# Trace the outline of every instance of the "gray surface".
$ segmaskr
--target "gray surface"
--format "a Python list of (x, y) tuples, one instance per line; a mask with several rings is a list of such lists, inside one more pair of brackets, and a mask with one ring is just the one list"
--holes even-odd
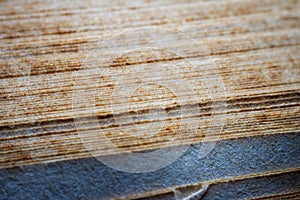
[[(60, 162), (19, 167), (0, 170), (0, 199), (109, 199), (113, 197), (123, 196), (179, 185), (189, 184), (206, 180), (215, 179), (246, 174), (290, 168), (300, 167), (300, 135), (295, 133), (272, 136), (264, 136), (222, 141), (218, 142), (216, 146), (205, 158), (198, 159), (198, 146), (194, 145), (179, 159), (171, 165), (155, 172), (139, 174), (133, 174), (117, 171), (107, 167), (94, 158), (90, 158)], [(225, 186), (212, 190), (206, 195), (216, 195), (216, 191), (221, 192), (229, 197), (233, 194), (231, 190), (227, 190)], [(269, 183), (262, 187), (257, 188), (263, 193), (275, 189)], [(292, 178), (276, 185), (289, 185), (285, 182), (292, 183), (296, 181)], [(215, 199), (210, 196), (207, 196), (208, 199)], [(250, 184), (256, 185), (255, 181)], [(236, 193), (237, 196), (243, 193)], [(300, 183), (297, 179), (296, 183)]]
[(264, 177), (248, 179), (235, 182), (222, 183), (217, 185), (212, 185), (206, 193), (203, 200), (222, 200), (227, 199), (225, 200), (237, 199), (237, 198), (241, 199), (245, 199), (264, 196), (269, 196), (275, 193), (279, 194), (280, 193), (284, 193), (290, 191), (292, 187), (294, 191), (295, 190), (300, 190), (300, 172), (292, 172), (290, 173), (280, 174), (267, 177)]

